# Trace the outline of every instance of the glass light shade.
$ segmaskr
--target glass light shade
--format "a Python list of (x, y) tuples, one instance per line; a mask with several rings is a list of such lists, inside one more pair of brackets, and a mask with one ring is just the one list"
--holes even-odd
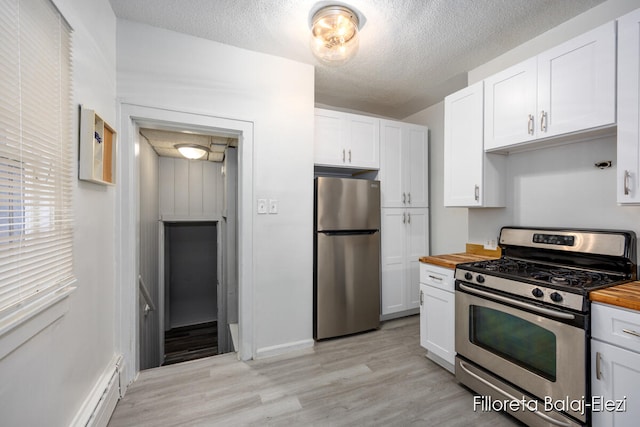
[(358, 49), (359, 41), (358, 33), (359, 21), (357, 16), (354, 12), (343, 6), (328, 6), (318, 10), (313, 16), (311, 30), (311, 47), (312, 51), (317, 58), (328, 65), (339, 65), (344, 63), (351, 59)]
[(206, 147), (195, 145), (177, 145), (176, 147), (182, 156), (188, 159), (192, 160), (199, 159), (203, 157), (207, 154), (208, 150)]

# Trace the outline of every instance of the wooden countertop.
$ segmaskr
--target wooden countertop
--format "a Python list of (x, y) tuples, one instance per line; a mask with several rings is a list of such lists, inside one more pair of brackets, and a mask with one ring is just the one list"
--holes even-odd
[(439, 266), (452, 269), (455, 269), (457, 264), (498, 258), (501, 256), (501, 252), (500, 248), (493, 250), (485, 250), (482, 245), (470, 244), (466, 244), (466, 252), (462, 253), (436, 255), (420, 257), (419, 261), (421, 262)]
[(589, 297), (592, 302), (598, 302), (610, 304), (616, 306), (640, 311), (640, 281), (636, 281), (590, 292)]

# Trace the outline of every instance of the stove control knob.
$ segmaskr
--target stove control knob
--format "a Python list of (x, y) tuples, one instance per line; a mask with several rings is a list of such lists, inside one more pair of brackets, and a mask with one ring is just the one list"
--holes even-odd
[(563, 299), (562, 295), (556, 292), (554, 292), (550, 294), (550, 299), (555, 302), (561, 302)]
[(536, 288), (532, 290), (533, 297), (534, 296), (538, 298), (545, 296), (542, 290), (538, 288)]
[(470, 272), (466, 272), (464, 276), (466, 280), (472, 280), (473, 276)]
[(479, 283), (484, 283), (485, 279), (482, 275), (478, 275), (476, 278), (476, 281)]

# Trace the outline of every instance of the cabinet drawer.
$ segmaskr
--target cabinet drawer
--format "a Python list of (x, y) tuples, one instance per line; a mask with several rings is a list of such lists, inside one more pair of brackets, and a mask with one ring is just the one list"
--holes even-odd
[(592, 337), (636, 352), (640, 353), (640, 312), (611, 306), (602, 304), (594, 303), (592, 306)]
[(429, 264), (421, 263), (420, 266), (420, 282), (423, 284), (435, 287), (447, 291), (454, 292), (454, 271), (450, 269)]

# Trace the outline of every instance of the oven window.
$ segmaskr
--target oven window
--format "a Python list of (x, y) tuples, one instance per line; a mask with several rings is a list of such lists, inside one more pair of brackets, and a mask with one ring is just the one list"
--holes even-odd
[(470, 305), (470, 340), (477, 345), (552, 381), (556, 381), (556, 337), (552, 332), (526, 320), (501, 311), (479, 306)]

